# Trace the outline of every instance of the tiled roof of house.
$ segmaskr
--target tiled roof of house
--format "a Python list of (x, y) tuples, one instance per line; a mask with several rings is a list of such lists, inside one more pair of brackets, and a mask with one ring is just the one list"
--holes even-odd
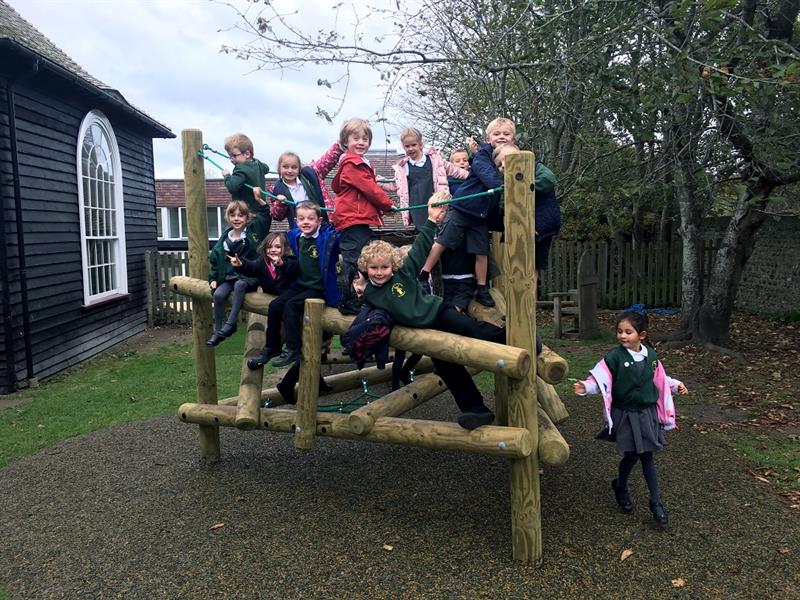
[(56, 67), (61, 68), (74, 78), (87, 84), (98, 91), (111, 102), (126, 109), (156, 129), (160, 137), (174, 137), (173, 133), (164, 125), (156, 121), (144, 112), (128, 102), (120, 92), (92, 76), (60, 49), (56, 45), (24, 19), (8, 4), (0, 0), (0, 41), (4, 40), (14, 45), (25, 49), (35, 54)]

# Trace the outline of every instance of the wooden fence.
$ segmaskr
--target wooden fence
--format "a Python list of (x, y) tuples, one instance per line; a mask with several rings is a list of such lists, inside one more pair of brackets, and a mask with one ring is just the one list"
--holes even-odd
[(169, 288), (168, 283), (170, 277), (178, 275), (188, 275), (189, 271), (188, 262), (188, 251), (167, 252), (147, 251), (145, 255), (147, 278), (148, 308), (148, 325), (185, 324), (191, 323), (191, 301), (189, 297), (176, 294)]

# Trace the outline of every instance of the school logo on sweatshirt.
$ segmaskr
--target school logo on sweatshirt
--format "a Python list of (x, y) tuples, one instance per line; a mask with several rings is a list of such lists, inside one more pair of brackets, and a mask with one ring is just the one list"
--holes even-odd
[(399, 283), (399, 282), (392, 285), (391, 290), (394, 295), (398, 297), (402, 297), (406, 295), (406, 291), (402, 283)]
[(315, 259), (319, 257), (319, 254), (318, 249), (316, 245), (311, 245), (313, 246), (309, 246), (307, 253), (310, 257)]

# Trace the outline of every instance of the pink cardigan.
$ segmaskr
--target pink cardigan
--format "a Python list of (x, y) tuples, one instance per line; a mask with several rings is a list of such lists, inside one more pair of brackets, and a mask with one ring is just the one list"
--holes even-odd
[[(434, 148), (423, 149), (423, 154), (430, 157), (434, 184), (434, 191), (449, 191), (448, 177), (467, 179), (469, 171), (456, 166), (443, 159), (438, 149)], [(409, 196), (406, 166), (409, 160), (406, 155), (392, 166), (395, 176), (395, 184), (382, 184), (381, 187), (386, 190), (396, 192), (399, 198), (399, 208), (409, 207)], [(401, 214), (405, 225), (411, 225), (409, 211), (402, 211)]]

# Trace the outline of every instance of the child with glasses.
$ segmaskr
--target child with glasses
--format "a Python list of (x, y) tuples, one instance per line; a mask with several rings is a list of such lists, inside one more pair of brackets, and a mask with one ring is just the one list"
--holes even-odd
[(234, 167), (232, 172), (227, 169), (223, 171), (224, 184), (231, 194), (233, 200), (239, 200), (245, 202), (253, 216), (249, 229), (255, 236), (258, 244), (269, 232), (271, 225), (270, 206), (261, 192), (265, 184), (265, 178), (269, 171), (269, 166), (254, 157), (254, 150), (252, 141), (248, 136), (242, 133), (236, 133), (227, 137), (224, 143), (224, 147)]

